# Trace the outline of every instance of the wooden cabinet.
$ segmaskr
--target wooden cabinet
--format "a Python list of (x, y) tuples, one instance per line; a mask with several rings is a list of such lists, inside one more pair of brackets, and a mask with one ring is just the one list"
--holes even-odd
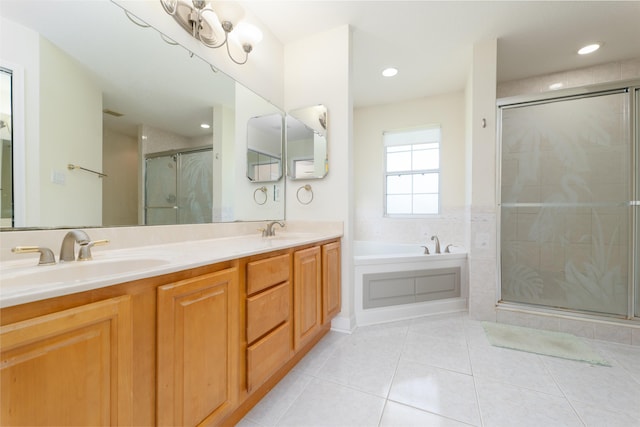
[(326, 324), (341, 311), (341, 243), (338, 241), (322, 245), (322, 323)]
[(158, 287), (157, 326), (158, 345), (157, 352), (157, 424), (162, 425), (176, 425), (189, 426), (201, 423), (214, 424), (230, 412), (236, 403), (238, 391), (238, 373), (239, 329), (237, 268), (230, 268), (225, 270)]
[(294, 278), (294, 348), (297, 351), (304, 346), (316, 336), (320, 329), (322, 320), (321, 309), (322, 309), (321, 280), (321, 250), (319, 246), (312, 247), (294, 252), (294, 260), (293, 264)]
[(2, 345), (1, 356), (1, 374), (2, 408), (0, 416), (3, 425), (130, 425), (132, 421), (132, 332), (130, 296), (121, 296), (2, 326), (0, 332)]
[(340, 241), (327, 241), (237, 259), (2, 309), (0, 324), (1, 424), (6, 425), (234, 425), (329, 331), (331, 318), (340, 311)]
[(291, 255), (285, 254), (248, 262), (247, 271), (246, 328), (247, 350), (246, 355), (247, 377), (247, 389), (249, 393), (264, 383), (268, 378), (288, 361), (292, 354), (292, 341), (290, 315), (291, 309), (291, 290), (290, 283)]

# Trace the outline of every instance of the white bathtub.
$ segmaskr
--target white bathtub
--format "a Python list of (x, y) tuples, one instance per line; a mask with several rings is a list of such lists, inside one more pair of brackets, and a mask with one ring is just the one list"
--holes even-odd
[[(355, 312), (357, 325), (363, 325), (394, 321), (422, 316), (426, 315), (466, 310), (468, 293), (467, 254), (462, 248), (457, 247), (451, 253), (433, 254), (433, 245), (430, 246), (431, 255), (424, 254), (424, 248), (419, 244), (411, 244), (365, 241), (354, 241), (354, 254)], [(365, 283), (370, 283), (371, 277), (379, 277), (390, 278), (383, 282), (384, 286), (399, 287), (406, 285), (410, 287), (405, 277), (411, 278), (414, 271), (423, 274), (430, 271), (437, 272), (453, 270), (459, 271), (459, 296), (449, 297), (427, 301), (415, 302), (406, 302), (380, 307), (364, 307), (371, 304), (368, 298), (371, 289), (365, 287)], [(423, 284), (423, 289), (431, 285)], [(395, 281), (395, 276), (401, 277)]]

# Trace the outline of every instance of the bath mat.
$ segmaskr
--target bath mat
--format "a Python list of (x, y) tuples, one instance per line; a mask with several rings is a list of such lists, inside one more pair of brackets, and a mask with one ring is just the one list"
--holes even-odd
[(586, 343), (579, 338), (571, 334), (541, 330), (491, 322), (482, 322), (487, 337), (490, 343), (495, 346), (544, 355), (567, 359), (584, 362), (596, 365), (612, 366), (604, 359)]

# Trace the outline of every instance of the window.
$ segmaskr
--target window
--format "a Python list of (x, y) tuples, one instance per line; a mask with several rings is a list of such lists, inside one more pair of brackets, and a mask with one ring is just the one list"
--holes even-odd
[(431, 126), (415, 130), (387, 132), (383, 135), (385, 155), (384, 196), (384, 207), (386, 216), (406, 216), (438, 214), (439, 210), (440, 143), (441, 131), (439, 126)]

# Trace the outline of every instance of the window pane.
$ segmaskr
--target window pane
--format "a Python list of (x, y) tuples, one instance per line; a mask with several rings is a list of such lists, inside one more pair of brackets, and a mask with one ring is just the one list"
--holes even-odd
[(413, 177), (413, 193), (438, 193), (439, 187), (439, 174), (435, 173), (429, 173), (427, 174), (415, 174)]
[(387, 214), (411, 214), (411, 195), (387, 195)]
[(424, 195), (415, 195), (413, 199), (413, 214), (438, 214), (438, 194), (426, 194)]
[(402, 145), (400, 146), (391, 146), (387, 147), (387, 151), (388, 153), (393, 152), (410, 151), (411, 149), (411, 145)]
[(422, 170), (437, 169), (439, 166), (439, 150), (435, 149), (428, 149), (426, 150), (415, 150), (413, 154), (413, 170)]
[(393, 175), (387, 177), (387, 189), (386, 187), (387, 194), (411, 194), (412, 190), (412, 175)]
[(411, 152), (405, 151), (406, 152), (388, 153), (387, 156), (387, 172), (402, 171), (411, 170)]

